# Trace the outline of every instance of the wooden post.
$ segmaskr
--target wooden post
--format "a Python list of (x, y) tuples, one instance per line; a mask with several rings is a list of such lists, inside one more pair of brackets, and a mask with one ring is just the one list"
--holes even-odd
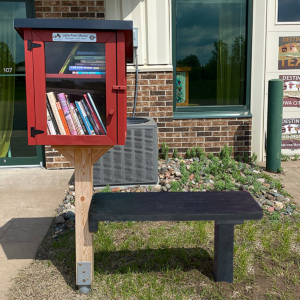
[(93, 171), (92, 167), (95, 162), (109, 150), (113, 146), (99, 146), (52, 146), (70, 161), (75, 167), (75, 225), (76, 247), (76, 283), (78, 286), (81, 293), (88, 293), (91, 287), (91, 283), (93, 279), (94, 267), (93, 238), (92, 233), (89, 232), (88, 214), (93, 193)]

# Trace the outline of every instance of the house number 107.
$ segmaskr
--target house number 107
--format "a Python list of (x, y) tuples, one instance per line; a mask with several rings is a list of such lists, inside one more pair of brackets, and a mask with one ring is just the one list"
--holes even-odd
[(11, 73), (12, 72), (12, 68), (4, 68), (4, 72), (7, 73)]

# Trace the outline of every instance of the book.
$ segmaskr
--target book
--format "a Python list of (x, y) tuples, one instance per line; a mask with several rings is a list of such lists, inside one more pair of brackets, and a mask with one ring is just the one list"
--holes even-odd
[(91, 124), (83, 107), (81, 102), (80, 101), (76, 101), (75, 103), (82, 117), (82, 119), (83, 119), (87, 129), (90, 135), (95, 135), (95, 132)]
[(58, 135), (60, 135), (60, 130), (59, 132), (58, 126), (53, 113), (48, 99), (46, 96), (46, 102), (47, 110), (51, 119), (53, 125), (56, 133)]
[(95, 113), (91, 104), (86, 94), (84, 94), (85, 102), (86, 105), (87, 103), (87, 108), (89, 111), (91, 118), (92, 118), (99, 133), (99, 134), (103, 135), (105, 134), (103, 129), (97, 117), (96, 113)]
[(75, 54), (74, 59), (75, 60), (105, 60), (105, 56), (76, 56)]
[(70, 112), (71, 116), (73, 120), (74, 125), (78, 135), (82, 135), (84, 134), (80, 124), (75, 114), (74, 110), (71, 106), (71, 104), (69, 100), (68, 95), (65, 95), (65, 97), (67, 101), (68, 108)]
[(92, 114), (91, 116), (91, 112), (90, 112), (84, 99), (83, 98), (80, 102), (82, 105), (91, 124), (93, 128), (96, 135), (101, 135), (101, 132), (98, 127), (94, 120)]
[(70, 113), (64, 93), (61, 93), (57, 95), (61, 105), (66, 121), (70, 131), (71, 135), (77, 135), (77, 131), (76, 130), (75, 125), (70, 114)]
[(52, 121), (48, 110), (47, 108), (47, 124), (49, 131), (51, 135), (56, 135), (56, 132)]
[(103, 123), (99, 113), (90, 94), (91, 93), (87, 93), (87, 95), (93, 107), (99, 121), (101, 125), (104, 130), (105, 136), (107, 133), (106, 129)]
[(106, 64), (104, 63), (75, 63), (75, 66), (90, 66), (101, 67), (101, 69), (106, 69)]
[(80, 60), (80, 63), (101, 63), (105, 64), (107, 62), (104, 60)]
[(70, 133), (65, 117), (63, 111), (61, 107), (61, 104), (58, 102), (56, 102), (56, 106), (60, 117), (61, 122), (62, 122), (65, 133), (65, 135), (70, 135)]
[[(73, 71), (86, 70), (91, 70), (91, 71), (95, 70), (100, 71), (100, 67), (88, 66), (69, 66), (69, 71)], [(104, 71), (105, 73), (105, 68)]]
[(76, 51), (80, 44), (81, 43), (76, 43), (69, 55), (67, 59), (61, 69), (59, 73), (59, 74), (63, 74), (66, 68), (72, 59), (75, 54)]
[(86, 56), (86, 55), (90, 56), (88, 55), (97, 56), (99, 55), (102, 56), (104, 55), (105, 57), (105, 51), (104, 53), (102, 52), (97, 52), (93, 51), (95, 52), (91, 51), (92, 52), (86, 51), (76, 51), (76, 55)]
[(53, 113), (55, 119), (60, 133), (62, 135), (66, 135), (66, 131), (64, 127), (63, 122), (61, 118), (56, 104), (57, 102), (57, 100), (55, 94), (52, 92), (46, 93), (47, 96)]
[(104, 75), (107, 73), (105, 72), (86, 72), (76, 71), (72, 71), (72, 74), (85, 75)]
[(75, 106), (72, 102), (70, 105), (72, 105), (74, 108), (74, 110), (81, 125), (81, 127), (84, 133), (84, 135), (89, 135), (89, 133), (87, 129), (80, 113), (76, 105), (75, 103)]

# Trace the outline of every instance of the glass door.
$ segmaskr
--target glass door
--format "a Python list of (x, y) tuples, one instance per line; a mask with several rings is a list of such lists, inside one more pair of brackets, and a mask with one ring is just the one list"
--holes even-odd
[(22, 39), (13, 28), (13, 18), (20, 18), (33, 17), (31, 1), (0, 1), (0, 166), (27, 165), (39, 165), (43, 160), (43, 151), (42, 147), (30, 146), (28, 144), (26, 98), (25, 73), (24, 43)]

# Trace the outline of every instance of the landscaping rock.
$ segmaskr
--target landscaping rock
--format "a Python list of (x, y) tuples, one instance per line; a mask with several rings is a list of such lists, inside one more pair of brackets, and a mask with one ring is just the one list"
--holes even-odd
[(112, 189), (111, 192), (120, 192), (120, 188), (118, 187), (116, 187)]
[(274, 212), (274, 207), (270, 207), (266, 210), (268, 210), (268, 212)]
[(67, 219), (71, 219), (73, 216), (75, 219), (75, 212), (71, 210), (70, 210), (66, 212), (65, 218)]
[(267, 199), (266, 204), (273, 207), (274, 205), (274, 203), (272, 201), (268, 200)]
[(65, 223), (65, 219), (61, 216), (57, 216), (55, 219), (55, 224), (64, 224)]
[(262, 183), (266, 182), (265, 181), (265, 180), (266, 179), (261, 178), (257, 179), (257, 182)]
[(171, 189), (171, 185), (170, 184), (166, 184), (166, 187), (168, 190)]
[(164, 187), (163, 185), (162, 190), (163, 192), (167, 192), (168, 190), (165, 185)]
[(156, 192), (160, 192), (162, 188), (161, 185), (155, 185), (152, 189), (152, 191)]
[(281, 202), (285, 200), (286, 199), (282, 196), (278, 196), (277, 198), (276, 196), (276, 200)]
[(284, 206), (282, 202), (277, 201), (273, 202), (275, 203), (275, 205), (281, 209), (283, 209)]

